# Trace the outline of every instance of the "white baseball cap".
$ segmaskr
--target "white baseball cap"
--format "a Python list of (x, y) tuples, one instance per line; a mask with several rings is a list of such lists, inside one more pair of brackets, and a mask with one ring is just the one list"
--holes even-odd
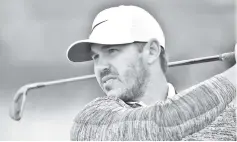
[(159, 24), (155, 19), (155, 18), (142, 8), (135, 6), (120, 6), (118, 7), (113, 7), (102, 11), (98, 14), (94, 20), (92, 27), (91, 33), (89, 39), (81, 40), (75, 42), (70, 45), (67, 51), (67, 56), (70, 61), (75, 62), (82, 62), (92, 60), (90, 53), (90, 44), (94, 43), (97, 44), (111, 45), (126, 44), (136, 42), (148, 42), (152, 38), (157, 39), (160, 45), (164, 48), (165, 46), (165, 38), (162, 30)]

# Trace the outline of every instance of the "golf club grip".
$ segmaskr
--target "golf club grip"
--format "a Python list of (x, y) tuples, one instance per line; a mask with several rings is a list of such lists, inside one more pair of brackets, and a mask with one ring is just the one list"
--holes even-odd
[(221, 54), (221, 57), (222, 61), (234, 61), (235, 60), (236, 62), (235, 56), (235, 52), (228, 52), (230, 53), (225, 53)]

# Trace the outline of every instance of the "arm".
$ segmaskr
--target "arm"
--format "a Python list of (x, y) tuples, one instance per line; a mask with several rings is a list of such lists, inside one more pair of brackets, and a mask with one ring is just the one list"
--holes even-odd
[[(197, 132), (205, 127), (215, 120), (217, 116), (221, 114), (229, 103), (236, 97), (236, 89), (234, 85), (226, 78), (221, 74), (215, 76), (208, 80), (190, 88), (180, 93), (176, 96), (174, 98), (170, 99), (163, 103), (156, 104), (156, 109), (153, 110), (153, 114), (155, 111), (157, 120), (155, 120), (158, 127), (164, 127), (162, 134), (161, 140), (180, 140), (184, 137), (193, 133)], [(172, 134), (172, 137), (168, 136)]]

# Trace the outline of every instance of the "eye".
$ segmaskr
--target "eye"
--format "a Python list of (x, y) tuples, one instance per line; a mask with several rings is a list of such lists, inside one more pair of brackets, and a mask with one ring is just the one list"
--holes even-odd
[(109, 54), (110, 53), (113, 53), (119, 50), (117, 49), (112, 48), (108, 49)]
[(99, 58), (99, 55), (97, 54), (93, 54), (92, 57), (93, 60), (95, 60)]

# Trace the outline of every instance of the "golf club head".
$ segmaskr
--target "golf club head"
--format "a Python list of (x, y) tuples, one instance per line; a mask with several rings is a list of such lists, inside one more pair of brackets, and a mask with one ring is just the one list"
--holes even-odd
[(14, 97), (13, 101), (10, 107), (10, 111), (9, 114), (12, 119), (18, 121), (20, 120), (22, 116), (25, 103), (26, 99), (26, 96), (29, 89), (30, 89), (29, 86), (26, 85), (26, 86), (21, 87), (17, 92)]

